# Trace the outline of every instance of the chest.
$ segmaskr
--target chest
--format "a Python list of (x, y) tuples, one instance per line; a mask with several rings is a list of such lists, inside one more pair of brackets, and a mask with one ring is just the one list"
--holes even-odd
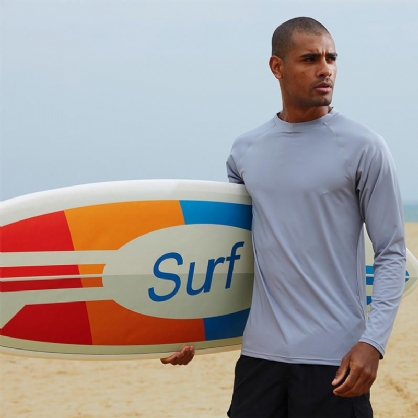
[(331, 135), (327, 135), (313, 138), (308, 135), (283, 134), (277, 137), (264, 138), (253, 143), (241, 160), (239, 169), (248, 190), (253, 197), (260, 193), (279, 195), (283, 198), (310, 194), (319, 195), (332, 194), (337, 196), (343, 194), (353, 194), (355, 189), (353, 180), (350, 174), (350, 169), (353, 163), (342, 145)]

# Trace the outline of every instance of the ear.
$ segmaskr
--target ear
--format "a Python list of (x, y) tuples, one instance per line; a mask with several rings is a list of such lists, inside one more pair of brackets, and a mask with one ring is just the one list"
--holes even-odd
[(273, 55), (270, 59), (269, 64), (271, 70), (275, 78), (279, 80), (283, 78), (283, 60), (279, 57)]

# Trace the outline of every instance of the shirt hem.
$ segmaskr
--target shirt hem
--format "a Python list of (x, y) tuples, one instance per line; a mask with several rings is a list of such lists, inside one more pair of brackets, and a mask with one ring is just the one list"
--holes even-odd
[(310, 358), (300, 358), (283, 356), (277, 355), (265, 354), (257, 353), (246, 350), (241, 350), (241, 354), (249, 357), (258, 358), (266, 360), (284, 363), (293, 364), (321, 365), (337, 366), (341, 366), (341, 359), (332, 359)]

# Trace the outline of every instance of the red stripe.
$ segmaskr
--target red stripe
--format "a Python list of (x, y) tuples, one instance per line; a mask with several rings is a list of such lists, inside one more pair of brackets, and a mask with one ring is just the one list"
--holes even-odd
[(60, 265), (56, 266), (35, 266), (13, 267), (0, 267), (0, 277), (3, 278), (21, 277), (40, 276), (46, 276), (75, 275), (79, 274), (78, 265)]
[(0, 292), (11, 292), (33, 290), (42, 290), (61, 289), (82, 288), (81, 279), (77, 278), (65, 279), (58, 279), (38, 280), (14, 281), (6, 281), (0, 282)]
[(0, 247), (2, 252), (21, 252), (44, 251), (70, 251), (74, 250), (71, 236), (64, 211), (37, 216), (6, 225), (0, 228)]
[(71, 302), (67, 303), (47, 304), (26, 306), (0, 330), (0, 335), (8, 336), (13, 338), (43, 342), (47, 342), (67, 344), (80, 344), (91, 345), (92, 341), (87, 310), (85, 302)]

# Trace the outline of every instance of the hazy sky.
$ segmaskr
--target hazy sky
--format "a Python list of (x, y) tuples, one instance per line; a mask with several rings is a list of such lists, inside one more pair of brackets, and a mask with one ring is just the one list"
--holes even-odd
[(1, 103), (0, 126), (1, 200), (31, 192), (85, 183), (128, 179), (181, 178), (226, 181), (225, 162), (234, 138), (270, 119), (282, 108), (279, 88), (268, 67), (272, 31), (283, 21), (300, 15), (311, 16), (321, 21), (332, 33), (337, 47), (339, 69), (333, 103), (338, 110), (379, 132), (387, 141), (395, 159), (403, 196), (406, 201), (418, 201), (418, 148), (417, 133), (418, 105), (418, 28), (418, 0), (350, 0), (282, 1), (252, 0), (138, 0), (134, 1), (78, 0), (1, 0), (1, 28)]

